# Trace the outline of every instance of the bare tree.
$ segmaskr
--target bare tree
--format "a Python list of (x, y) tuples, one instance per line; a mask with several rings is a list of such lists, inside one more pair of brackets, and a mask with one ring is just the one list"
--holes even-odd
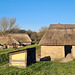
[(39, 30), (39, 32), (43, 32), (47, 30), (48, 27), (44, 26), (42, 26)]
[(0, 31), (2, 34), (6, 34), (4, 33), (8, 30), (10, 33), (11, 29), (15, 29), (18, 28), (18, 25), (15, 25), (16, 19), (17, 18), (13, 18), (3, 17), (1, 18), (0, 19)]
[(37, 32), (38, 40), (39, 42), (45, 33), (47, 29), (47, 28), (48, 27), (44, 26), (40, 28), (38, 34)]

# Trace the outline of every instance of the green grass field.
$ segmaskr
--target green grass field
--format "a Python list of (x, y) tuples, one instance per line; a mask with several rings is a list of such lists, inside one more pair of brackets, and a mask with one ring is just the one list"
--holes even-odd
[(54, 62), (52, 61), (53, 62), (48, 61), (42, 62), (38, 62), (34, 64), (31, 64), (33, 65), (26, 67), (28, 68), (20, 69), (22, 68), (11, 67), (7, 65), (3, 67), (0, 67), (0, 75), (75, 75), (75, 60), (67, 63)]
[(38, 62), (36, 63), (31, 65), (26, 68), (22, 69), (23, 68), (11, 67), (8, 65), (1, 65), (7, 63), (8, 63), (9, 59), (8, 56), (9, 58), (8, 53), (14, 51), (21, 50), (34, 47), (35, 47), (37, 51), (38, 49), (39, 51), (40, 47), (39, 45), (31, 45), (29, 46), (28, 46), (16, 49), (17, 50), (11, 49), (0, 50), (0, 66), (1, 64), (0, 69), (0, 75), (75, 75), (75, 58), (73, 61), (66, 63), (57, 62), (51, 61), (46, 61), (42, 62), (44, 61)]

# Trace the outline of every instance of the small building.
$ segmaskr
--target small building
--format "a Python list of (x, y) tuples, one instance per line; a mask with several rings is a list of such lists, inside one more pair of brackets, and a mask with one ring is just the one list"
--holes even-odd
[(50, 56), (51, 60), (54, 60), (64, 58), (69, 54), (71, 54), (74, 59), (75, 57), (75, 24), (51, 24), (42, 38), (39, 43), (40, 46), (41, 44), (41, 58), (43, 58), (49, 56)]
[(24, 68), (30, 65), (31, 65), (31, 64), (36, 62), (36, 52), (35, 48), (30, 48), (28, 49), (22, 50), (9, 53), (9, 66), (19, 67), (20, 68)]
[(0, 47), (1, 45), (0, 49), (9, 48), (13, 48), (13, 44), (15, 43), (17, 47), (19, 44), (14, 38), (13, 38), (9, 36), (3, 35), (4, 36), (0, 36)]
[(29, 36), (27, 35), (29, 34), (19, 33), (12, 33), (7, 35), (10, 36), (14, 38), (15, 40), (19, 42), (19, 44), (23, 46), (24, 45), (31, 45), (31, 41), (32, 42)]

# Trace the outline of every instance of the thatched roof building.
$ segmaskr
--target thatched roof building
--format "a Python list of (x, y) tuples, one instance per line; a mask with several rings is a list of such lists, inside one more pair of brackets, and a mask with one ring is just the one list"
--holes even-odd
[(75, 45), (75, 24), (51, 24), (46, 32), (42, 38), (39, 44), (42, 45)]
[(32, 42), (29, 36), (27, 35), (29, 34), (25, 34), (21, 33), (23, 34), (19, 33), (13, 33), (11, 34), (7, 34), (12, 37), (17, 41), (22, 42)]
[(2, 45), (6, 44), (7, 45), (12, 45), (14, 43), (19, 44), (15, 39), (9, 36), (0, 36), (0, 44)]
[(75, 57), (75, 24), (51, 24), (42, 38), (39, 43), (40, 46), (41, 44), (41, 58), (43, 58), (47, 56), (50, 56), (51, 60), (60, 59), (65, 57), (68, 56), (69, 53), (71, 57), (72, 56), (74, 59)]
[(13, 33), (15, 34), (11, 34), (1, 35), (0, 38), (0, 45), (3, 46), (5, 45), (9, 47), (6, 48), (18, 47), (19, 46), (31, 45), (31, 41), (32, 42), (30, 38), (27, 34), (19, 34)]

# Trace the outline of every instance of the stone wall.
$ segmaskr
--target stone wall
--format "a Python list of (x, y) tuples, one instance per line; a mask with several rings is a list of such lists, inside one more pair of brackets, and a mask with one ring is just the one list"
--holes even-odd
[(41, 58), (48, 56), (52, 57), (51, 58), (51, 60), (60, 59), (65, 57), (64, 46), (41, 46)]
[(73, 58), (75, 58), (75, 45), (74, 47), (73, 45), (71, 50)]
[(13, 46), (11, 45), (7, 45), (7, 48), (13, 48)]
[(21, 44), (27, 45), (31, 45), (31, 42), (27, 43), (23, 43)]

